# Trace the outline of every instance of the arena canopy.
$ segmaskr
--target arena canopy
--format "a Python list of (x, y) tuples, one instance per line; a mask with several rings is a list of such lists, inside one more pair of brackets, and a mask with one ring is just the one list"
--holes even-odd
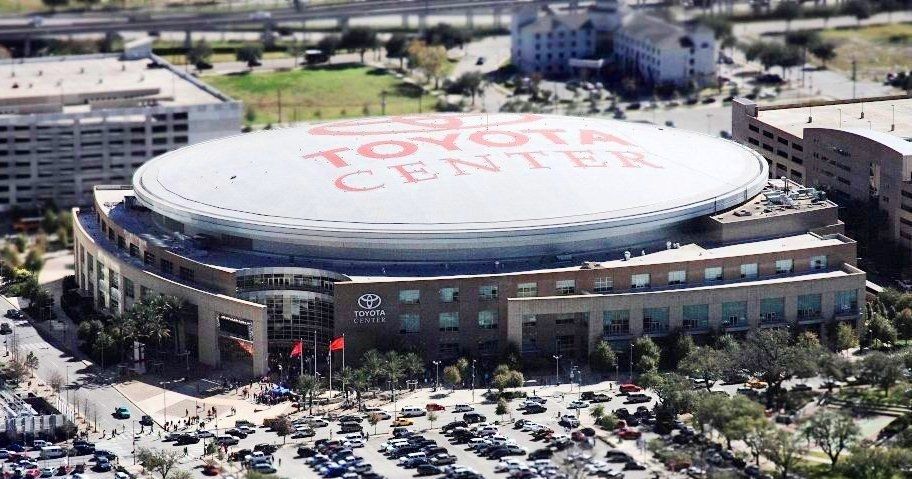
[(763, 157), (733, 142), (672, 128), (600, 119), (529, 114), (438, 114), (433, 115), (358, 119), (263, 131), (200, 143), (164, 154), (144, 164), (134, 175), (134, 189), (140, 201), (155, 212), (183, 224), (189, 232), (207, 232), (251, 239), (259, 244), (300, 246), (320, 257), (383, 260), (412, 255), (435, 260), (476, 260), (570, 253), (616, 246), (614, 239), (652, 231), (741, 204), (764, 188), (769, 173)]

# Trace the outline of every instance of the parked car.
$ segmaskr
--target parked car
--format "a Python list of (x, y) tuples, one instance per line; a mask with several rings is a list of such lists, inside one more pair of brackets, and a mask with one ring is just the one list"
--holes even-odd
[(453, 407), (452, 411), (455, 413), (459, 413), (472, 412), (475, 410), (472, 406), (464, 404), (458, 404)]
[(118, 419), (128, 419), (132, 416), (128, 408), (121, 406), (120, 407), (116, 407), (112, 416)]
[(439, 404), (435, 403), (430, 403), (426, 405), (426, 410), (429, 411), (444, 411), (445, 407)]

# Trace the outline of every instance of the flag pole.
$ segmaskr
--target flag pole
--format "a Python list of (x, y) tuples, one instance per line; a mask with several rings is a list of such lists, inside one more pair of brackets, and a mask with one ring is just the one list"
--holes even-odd
[(329, 368), (328, 379), (329, 399), (331, 402), (332, 398), (332, 352), (331, 348), (327, 348), (329, 349), (328, 354), (328, 360)]
[(346, 394), (345, 373), (344, 375), (345, 367), (345, 355), (344, 336), (343, 332), (342, 337), (343, 346), (342, 349), (342, 390), (343, 398), (346, 399)]
[(300, 359), (300, 375), (304, 377), (304, 371), (303, 350), (303, 339), (304, 338), (300, 337), (299, 342), (301, 349), (299, 357)]
[(317, 372), (317, 345), (316, 332), (314, 332), (314, 336), (313, 357), (313, 375), (316, 380)]

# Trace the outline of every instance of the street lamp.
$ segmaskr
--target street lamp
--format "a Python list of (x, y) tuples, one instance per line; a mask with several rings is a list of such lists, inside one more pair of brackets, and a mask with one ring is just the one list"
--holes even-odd
[(432, 362), (435, 366), (435, 384), (434, 391), (436, 391), (439, 387), (439, 368), (440, 362), (439, 360), (432, 361)]
[(552, 357), (555, 359), (556, 363), (556, 385), (559, 385), (559, 361), (561, 357), (561, 355), (553, 355)]
[(476, 361), (477, 360), (473, 359), (471, 365), (472, 369), (471, 370), (471, 383), (472, 399), (472, 403), (476, 402), (475, 401), (475, 367)]
[(629, 348), (629, 360), (630, 366), (629, 373), (630, 381), (632, 384), (633, 380), (633, 343), (630, 343)]

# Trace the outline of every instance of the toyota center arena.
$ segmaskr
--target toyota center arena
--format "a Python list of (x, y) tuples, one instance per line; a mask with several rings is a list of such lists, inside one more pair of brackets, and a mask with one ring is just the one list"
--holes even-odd
[(737, 143), (671, 128), (599, 119), (523, 114), (466, 114), (371, 118), (257, 132), (196, 144), (153, 158), (135, 173), (132, 185), (97, 187), (92, 207), (75, 211), (76, 277), (82, 292), (101, 311), (117, 315), (148, 294), (172, 295), (186, 302), (184, 317), (176, 328), (175, 353), (186, 353), (207, 365), (243, 365), (259, 375), (286, 358), (294, 342), (300, 339), (322, 368), (329, 339), (344, 333), (350, 365), (367, 349), (417, 349), (429, 361), (449, 361), (461, 356), (492, 362), (513, 351), (540, 358), (555, 355), (585, 359), (600, 339), (621, 348), (640, 335), (663, 336), (678, 330), (697, 336), (722, 329), (736, 331), (794, 323), (825, 332), (830, 321), (857, 322), (866, 278), (855, 266), (855, 243), (844, 236), (834, 206), (821, 191), (770, 178), (765, 158)]

